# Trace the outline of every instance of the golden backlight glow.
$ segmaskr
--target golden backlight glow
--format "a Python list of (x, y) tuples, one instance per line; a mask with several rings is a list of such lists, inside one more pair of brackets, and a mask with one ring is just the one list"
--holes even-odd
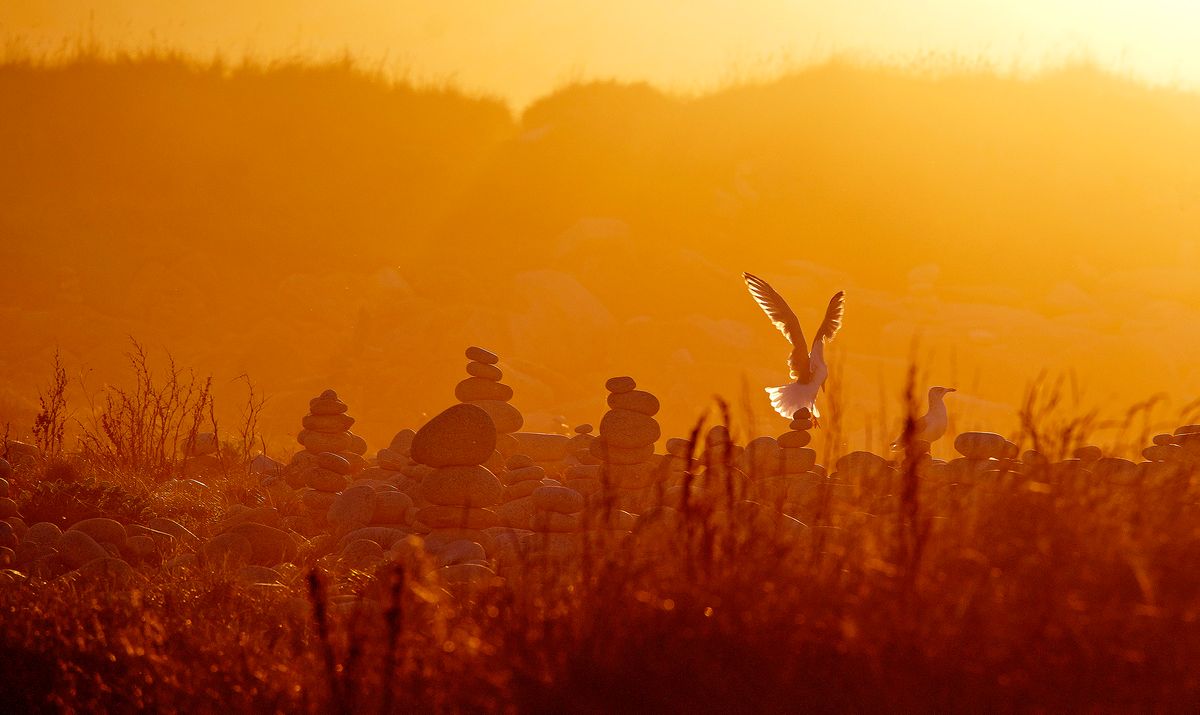
[[(1200, 576), (1200, 396), (1200, 3), (1084, 0), (601, 1), (521, 0), (0, 0), (0, 431), (0, 585), (0, 652), (16, 652), (0, 679), (27, 679), (65, 710), (420, 712), (1196, 711)], [(127, 355), (144, 349), (157, 381), (172, 364), (212, 388), (181, 403), (153, 404)], [(468, 345), (474, 389), (497, 415), (522, 414), (524, 443), (456, 400)], [(684, 442), (700, 420), (730, 423), (735, 448), (713, 431), (700, 472)], [(805, 388), (770, 394), (789, 409), (816, 396), (820, 423), (775, 414), (764, 388), (788, 385), (790, 369)], [(831, 342), (788, 345), (796, 326)], [(186, 443), (153, 425), (190, 426)], [(535, 460), (517, 447), (562, 452)], [(128, 447), (149, 434), (157, 451)]]
[(958, 385), (956, 427), (1011, 426), (1025, 388), (1041, 375), (1073, 374), (1082, 388), (1079, 404), (1110, 415), (1160, 392), (1167, 412), (1184, 408), (1200, 388), (1195, 360), (1200, 292), (1193, 279), (1200, 260), (1200, 103), (1192, 93), (1148, 87), (1081, 64), (1027, 78), (1003, 78), (969, 64), (915, 69), (835, 62), (688, 97), (640, 84), (577, 84), (539, 98), (517, 115), (500, 102), (438, 89), (395, 88), (342, 64), (317, 68), (194, 64), (166, 58), (110, 63), (93, 53), (62, 67), (16, 60), (6, 68), (5, 257), (18, 270), (4, 286), (9, 321), (4, 413), (16, 423), (29, 419), (36, 405), (25, 388), (57, 345), (97, 384), (114, 379), (129, 335), (216, 376), (219, 389), (246, 373), (273, 397), (263, 420), (277, 450), (290, 443), (296, 412), (320, 384), (337, 384), (361, 411), (364, 435), (378, 441), (442, 404), (453, 384), (460, 344), (485, 343), (512, 361), (517, 400), (534, 430), (597, 419), (594, 389), (608, 373), (633, 372), (664, 396), (664, 423), (683, 433), (718, 393), (764, 420), (769, 414), (761, 388), (787, 375), (778, 335), (764, 325), (738, 278), (742, 269), (762, 274), (811, 311), (836, 288), (848, 290), (848, 326), (829, 353), (846, 411), (847, 446), (877, 446), (893, 436), (904, 372), (914, 354), (932, 381)]

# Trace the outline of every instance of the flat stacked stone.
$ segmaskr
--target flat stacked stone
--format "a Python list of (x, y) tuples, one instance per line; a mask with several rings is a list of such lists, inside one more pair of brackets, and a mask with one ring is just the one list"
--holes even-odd
[(613, 377), (606, 382), (608, 410), (601, 420), (599, 437), (592, 441), (589, 449), (591, 454), (602, 461), (602, 482), (616, 490), (619, 506), (639, 509), (650, 496), (648, 492), (655, 482), (656, 469), (664, 459), (655, 454), (654, 447), (661, 435), (661, 429), (654, 417), (660, 409), (659, 400), (649, 392), (638, 390), (632, 377)]
[(952, 481), (970, 483), (987, 474), (995, 475), (1007, 471), (1015, 471), (1019, 447), (999, 434), (988, 432), (964, 432), (955, 437), (954, 448), (962, 457), (949, 462), (941, 473)]
[(539, 465), (531, 458), (525, 455), (514, 455), (508, 459), (505, 471), (499, 476), (504, 485), (503, 502), (496, 510), (502, 526), (513, 529), (529, 530), (534, 510), (532, 495), (539, 488), (549, 482), (545, 469)]
[(516, 446), (507, 436), (519, 431), (525, 422), (521, 412), (509, 403), (514, 394), (512, 388), (502, 382), (503, 372), (497, 365), (500, 357), (480, 347), (471, 346), (466, 350), (465, 355), (469, 361), (466, 367), (468, 376), (455, 386), (455, 396), (460, 403), (474, 405), (485, 411), (493, 421), (498, 435), (497, 443), (506, 455)]
[(495, 451), (497, 429), (488, 412), (474, 404), (464, 403), (449, 408), (433, 418), (417, 432), (412, 441), (411, 459), (432, 469), (422, 480), (420, 490), (421, 503), (428, 505), (419, 509), (416, 515), (418, 522), (428, 528), (425, 547), (434, 553), (453, 541), (467, 540), (479, 543), (487, 550), (492, 541), (483, 530), (501, 525), (499, 517), (492, 508), (503, 501), (504, 485), (484, 464)]
[(573, 444), (571, 438), (563, 434), (536, 432), (518, 432), (511, 434), (514, 444), (507, 456), (522, 455), (529, 457), (536, 465), (541, 467), (549, 474), (556, 477), (561, 476), (565, 467), (565, 463), (573, 448)]
[(522, 539), (528, 551), (541, 554), (550, 560), (574, 558), (580, 554), (583, 542), (580, 532), (583, 525), (582, 516), (586, 503), (584, 495), (568, 487), (551, 485), (538, 487), (532, 494), (533, 511), (530, 527), (532, 533)]
[(575, 427), (573, 435), (569, 438), (567, 455), (564, 460), (565, 469), (561, 475), (564, 485), (577, 490), (589, 497), (599, 492), (602, 485), (603, 460), (592, 452), (592, 446), (598, 438), (593, 433), (594, 429), (593, 425), (585, 423)]

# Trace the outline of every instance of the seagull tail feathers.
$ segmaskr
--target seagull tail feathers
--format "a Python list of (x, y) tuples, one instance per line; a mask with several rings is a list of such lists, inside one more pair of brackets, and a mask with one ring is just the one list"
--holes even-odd
[(820, 414), (811, 398), (807, 393), (806, 386), (800, 383), (793, 383), (782, 386), (764, 388), (770, 398), (771, 403), (776, 412), (787, 419), (792, 419), (794, 414), (802, 408), (808, 408), (811, 412), (814, 420), (819, 418)]

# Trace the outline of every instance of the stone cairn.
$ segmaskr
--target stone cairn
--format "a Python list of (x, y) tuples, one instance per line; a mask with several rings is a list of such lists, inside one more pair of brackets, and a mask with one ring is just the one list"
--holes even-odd
[(500, 525), (500, 519), (493, 507), (501, 503), (505, 486), (485, 464), (495, 453), (497, 430), (487, 412), (473, 404), (459, 404), (451, 407), (436, 416), (417, 431), (412, 441), (410, 456), (414, 461), (432, 469), (421, 479), (418, 523), (429, 529), (425, 542), (427, 551), (435, 553), (455, 541), (476, 542), (488, 553), (495, 549), (487, 530)]
[(603, 460), (592, 452), (592, 446), (597, 439), (593, 433), (593, 425), (584, 423), (576, 427), (574, 435), (568, 439), (567, 455), (564, 461), (566, 468), (563, 474), (563, 484), (580, 492), (590, 499), (599, 495), (602, 487), (602, 470)]
[(510, 402), (514, 394), (512, 388), (502, 382), (503, 373), (497, 365), (499, 358), (496, 354), (479, 347), (472, 346), (466, 350), (465, 355), (469, 361), (466, 367), (468, 376), (455, 386), (455, 397), (460, 403), (473, 405), (485, 411), (493, 421), (497, 432), (499, 451), (506, 456), (514, 453), (517, 443), (509, 436), (520, 430), (524, 423), (524, 417)]
[(535, 489), (530, 497), (533, 508), (530, 526), (532, 533), (523, 538), (522, 546), (528, 551), (541, 553), (551, 560), (577, 557), (583, 548), (581, 530), (583, 524), (581, 515), (585, 507), (585, 498), (581, 493), (568, 487), (556, 485), (544, 485)]
[(1159, 434), (1154, 437), (1151, 445), (1142, 450), (1142, 456), (1148, 461), (1136, 465), (1139, 471), (1136, 478), (1158, 485), (1186, 486), (1189, 474), (1200, 465), (1200, 425), (1184, 425), (1175, 430), (1173, 434)]
[(663, 459), (655, 455), (655, 444), (661, 436), (661, 429), (654, 417), (660, 409), (659, 401), (653, 394), (637, 389), (632, 377), (613, 377), (606, 382), (608, 410), (600, 422), (600, 435), (590, 443), (590, 453), (602, 461), (598, 469), (601, 482), (611, 488), (617, 506), (636, 513), (652, 504), (656, 470)]
[(800, 409), (788, 425), (788, 430), (777, 437), (758, 437), (750, 441), (738, 463), (743, 465), (749, 483), (748, 497), (773, 506), (787, 513), (796, 513), (808, 499), (813, 485), (822, 479), (823, 471), (816, 467), (816, 452), (807, 447), (812, 439), (812, 416), (808, 409)]
[(310, 412), (302, 420), (303, 427), (296, 440), (305, 448), (294, 455), (285, 472), (287, 483), (294, 488), (301, 489), (301, 501), (314, 526), (323, 526), (338, 493), (349, 487), (353, 476), (367, 466), (363, 455), (368, 447), (362, 438), (349, 431), (355, 420), (346, 414), (348, 407), (333, 390), (327, 390), (310, 401)]
[(502, 480), (504, 485), (503, 504), (496, 509), (502, 525), (512, 529), (530, 530), (533, 513), (533, 493), (548, 480), (544, 468), (536, 464), (532, 458), (522, 453), (508, 458)]
[(803, 407), (793, 417), (788, 430), (776, 438), (758, 437), (748, 444), (741, 462), (745, 465), (750, 483), (748, 493), (751, 498), (777, 508), (785, 514), (794, 515), (804, 509), (816, 495), (818, 484), (823, 481), (823, 470), (816, 465), (816, 452), (807, 446), (812, 441), (810, 432), (814, 425), (810, 411)]
[(603, 461), (591, 453), (591, 445), (596, 438), (593, 434), (594, 426), (588, 423), (584, 423), (574, 427), (574, 434), (568, 439), (568, 454), (567, 461), (572, 465), (600, 465)]

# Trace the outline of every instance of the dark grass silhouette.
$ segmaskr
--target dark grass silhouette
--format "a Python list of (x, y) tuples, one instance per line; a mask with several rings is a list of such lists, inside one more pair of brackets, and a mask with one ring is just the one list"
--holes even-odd
[[(313, 539), (281, 571), (281, 585), (251, 585), (224, 569), (162, 565), (142, 564), (130, 580), (111, 583), (74, 574), (54, 579), (8, 571), (0, 574), (0, 646), (14, 665), (3, 671), (7, 706), (22, 709), (276, 710), (318, 712), (480, 711), (567, 712), (1190, 710), (1200, 703), (1200, 685), (1190, 668), (1200, 650), (1200, 578), (1187, 566), (1200, 557), (1196, 533), (1198, 465), (1185, 459), (1170, 476), (1158, 469), (1131, 483), (1114, 484), (1100, 470), (1071, 462), (995, 462), (992, 472), (932, 471), (910, 456), (883, 471), (832, 470), (802, 503), (787, 507), (808, 526), (800, 532), (760, 518), (729, 518), (746, 494), (732, 480), (733, 449), (701, 450), (707, 420), (692, 428), (681, 502), (651, 507), (621, 546), (592, 540), (580, 560), (563, 560), (527, 552), (506, 585), (444, 585), (419, 552), (362, 570), (336, 565), (329, 540)], [(188, 522), (203, 536), (232, 505), (250, 500), (235, 473), (210, 478), (222, 508)], [(1027, 412), (1028, 439), (1063, 433), (1062, 416), (1044, 409)], [(12, 476), (21, 501), (50, 475), (29, 464)], [(728, 405), (719, 403), (716, 434), (739, 435)], [(1063, 404), (1051, 384), (1028, 398), (1029, 405)], [(1066, 450), (1088, 437), (1088, 429), (1071, 427)], [(604, 520), (611, 505), (596, 503), (586, 518)], [(147, 516), (113, 513), (131, 524)], [(830, 414), (841, 410), (831, 390)]]

